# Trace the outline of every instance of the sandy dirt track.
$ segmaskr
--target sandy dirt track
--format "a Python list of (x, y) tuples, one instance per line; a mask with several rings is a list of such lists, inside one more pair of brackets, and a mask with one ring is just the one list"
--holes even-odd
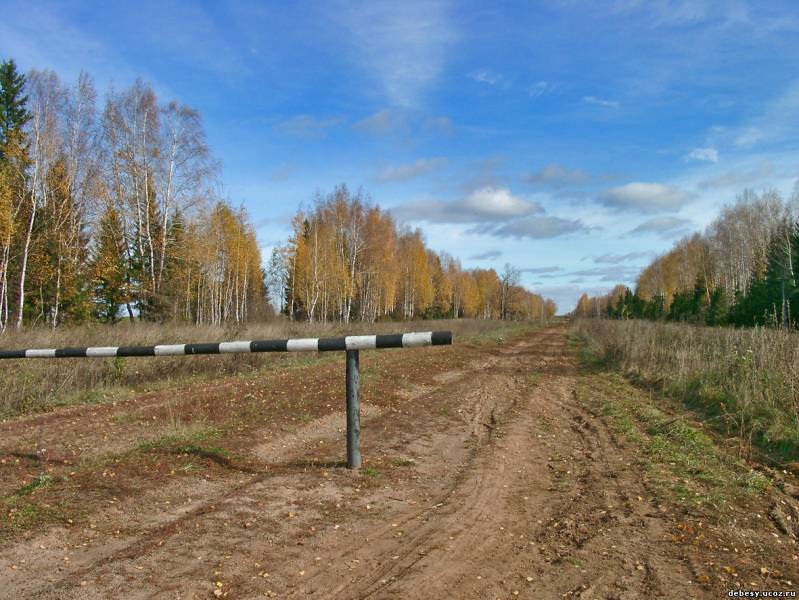
[[(40, 501), (81, 509), (8, 534), (0, 553), (1, 597), (16, 598), (418, 598), (722, 598), (723, 585), (700, 578), (709, 562), (732, 564), (723, 528), (707, 530), (715, 545), (688, 542), (674, 533), (702, 521), (654, 498), (641, 476), (632, 447), (617, 439), (604, 419), (589, 412), (577, 398), (576, 384), (582, 376), (562, 328), (551, 328), (501, 344), (477, 344), (407, 352), (363, 353), (363, 452), (368, 461), (360, 474), (343, 469), (343, 367), (331, 360), (252, 381), (231, 380), (190, 390), (155, 393), (112, 406), (80, 407), (1, 424), (0, 449), (5, 493), (45, 468), (56, 478), (72, 473), (71, 485), (53, 486)], [(217, 443), (231, 450), (231, 459), (185, 453), (128, 452), (140, 439), (155, 435), (154, 421), (184, 419), (200, 411), (229, 424)], [(780, 538), (790, 570), (797, 545), (765, 519), (760, 532), (765, 539)], [(303, 397), (301, 413), (294, 406)]]

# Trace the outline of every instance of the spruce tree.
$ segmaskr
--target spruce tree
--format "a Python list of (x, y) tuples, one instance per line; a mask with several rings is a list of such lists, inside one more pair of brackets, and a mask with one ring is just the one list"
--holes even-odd
[(95, 301), (95, 316), (99, 319), (106, 322), (115, 323), (121, 305), (130, 301), (129, 287), (124, 254), (124, 236), (121, 218), (116, 208), (109, 204), (101, 218), (99, 224), (97, 244), (95, 248), (91, 266)]
[(711, 326), (716, 325), (726, 325), (728, 321), (730, 308), (729, 304), (729, 300), (723, 287), (719, 286), (712, 293), (709, 307), (706, 316), (706, 324)]
[(26, 108), (27, 96), (23, 94), (25, 83), (25, 76), (17, 71), (16, 65), (12, 58), (0, 63), (0, 159), (4, 158), (4, 149), (9, 140), (15, 132), (20, 132), (30, 116)]
[(796, 293), (796, 284), (793, 274), (793, 266), (792, 238), (794, 234), (793, 225), (786, 223), (780, 229), (772, 241), (769, 253), (765, 282), (767, 297), (767, 309), (775, 326), (780, 326), (787, 328), (792, 320), (790, 304)]

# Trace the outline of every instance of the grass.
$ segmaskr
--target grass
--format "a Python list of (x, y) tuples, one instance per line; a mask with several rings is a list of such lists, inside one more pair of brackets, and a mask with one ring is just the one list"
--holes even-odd
[[(287, 365), (313, 366), (336, 357), (322, 354), (293, 353), (289, 354), (235, 354), (211, 356), (140, 358), (34, 360), (5, 360), (0, 375), (0, 419), (50, 410), (57, 406), (98, 403), (127, 399), (137, 392), (150, 391), (185, 381), (211, 380), (231, 375), (253, 376), (265, 370)], [(265, 339), (295, 337), (332, 337), (347, 334), (386, 333), (405, 331), (452, 330), (456, 343), (493, 344), (530, 328), (532, 324), (467, 319), (397, 322), (334, 324), (302, 323), (277, 320), (240, 326), (219, 327), (178, 324), (121, 323), (115, 326), (96, 324), (54, 330), (47, 328), (31, 328), (20, 331), (8, 331), (0, 336), (0, 346), (4, 348), (47, 348), (73, 346), (143, 345), (248, 339)], [(367, 370), (363, 375), (367, 379), (374, 375)]]
[(604, 416), (616, 434), (641, 449), (640, 464), (648, 481), (657, 494), (690, 508), (717, 514), (724, 512), (731, 502), (757, 495), (770, 485), (770, 480), (758, 471), (752, 469), (743, 459), (720, 448), (711, 433), (701, 425), (680, 414), (675, 415), (665, 412), (657, 395), (638, 388), (618, 374), (594, 372), (581, 379), (577, 391), (577, 398), (594, 414)]
[(0, 540), (4, 537), (2, 532), (12, 530), (25, 530), (42, 523), (60, 519), (64, 516), (59, 510), (51, 505), (43, 504), (37, 499), (31, 498), (37, 491), (45, 488), (56, 482), (55, 478), (50, 474), (44, 473), (34, 477), (31, 481), (5, 497), (0, 498), (0, 513), (4, 517), (0, 522)]
[(14, 495), (19, 497), (29, 495), (36, 490), (44, 487), (52, 483), (53, 477), (48, 474), (41, 474), (37, 476), (30, 482), (17, 490)]
[(374, 479), (380, 478), (380, 473), (378, 469), (374, 467), (363, 467), (360, 471), (362, 475)]
[(563, 559), (564, 560), (573, 566), (580, 568), (582, 568), (584, 564), (583, 561), (575, 557), (571, 556), (568, 556)]
[(190, 449), (195, 448), (202, 442), (221, 437), (222, 432), (219, 428), (211, 426), (201, 420), (186, 422), (172, 420), (164, 429), (161, 435), (139, 442), (136, 449), (141, 452), (146, 452), (166, 450), (170, 450), (175, 452), (191, 454)]
[(55, 476), (48, 473), (40, 474), (18, 489), (0, 498), (0, 537), (0, 541), (14, 532), (29, 529), (42, 524), (77, 519), (85, 508), (77, 499), (75, 485), (80, 486), (80, 492), (95, 496), (105, 493), (118, 496), (117, 482), (100, 480), (99, 473), (108, 470), (132, 469), (143, 472), (155, 465), (162, 466), (168, 472), (169, 468), (188, 474), (204, 470), (202, 458), (228, 469), (246, 470), (246, 465), (233, 464), (240, 459), (226, 449), (212, 443), (224, 434), (223, 428), (210, 426), (203, 421), (185, 422), (174, 420), (164, 427), (161, 434), (142, 441), (128, 450), (84, 459), (72, 467), (73, 471), (69, 475)]
[(216, 446), (204, 446), (192, 443), (175, 448), (174, 452), (183, 455), (192, 455), (213, 460), (220, 462), (230, 461), (234, 456), (226, 449)]
[(766, 462), (782, 465), (799, 460), (799, 334), (763, 328), (743, 329), (715, 328), (635, 321), (582, 320), (575, 324), (574, 331), (586, 343), (582, 352), (588, 352), (594, 364), (613, 369), (640, 385), (659, 392), (697, 413), (715, 431), (736, 437), (739, 455), (751, 459), (754, 451)]

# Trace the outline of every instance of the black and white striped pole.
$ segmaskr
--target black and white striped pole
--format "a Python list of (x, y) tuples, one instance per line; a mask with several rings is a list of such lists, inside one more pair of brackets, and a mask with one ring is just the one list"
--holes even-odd
[(347, 467), (353, 469), (361, 467), (360, 440), (359, 363), (359, 351), (370, 349), (409, 348), (452, 344), (453, 337), (451, 331), (438, 331), (380, 335), (364, 335), (329, 338), (317, 338), (178, 344), (147, 346), (135, 346), (71, 347), (51, 349), (0, 350), (0, 359), (134, 357), (181, 356), (211, 354), (252, 353), (270, 352), (346, 351), (346, 409), (347, 431)]

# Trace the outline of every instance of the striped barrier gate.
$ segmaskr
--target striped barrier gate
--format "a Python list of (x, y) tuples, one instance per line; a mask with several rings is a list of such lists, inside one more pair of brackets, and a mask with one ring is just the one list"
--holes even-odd
[(346, 356), (347, 468), (361, 468), (360, 439), (359, 366), (359, 351), (371, 349), (409, 348), (452, 344), (453, 338), (451, 331), (438, 331), (380, 335), (363, 335), (328, 338), (308, 338), (273, 340), (238, 341), (211, 343), (170, 344), (150, 346), (126, 346), (72, 347), (45, 349), (0, 350), (0, 359), (28, 359), (126, 357), (187, 356), (198, 355), (274, 352), (312, 352), (345, 351)]

